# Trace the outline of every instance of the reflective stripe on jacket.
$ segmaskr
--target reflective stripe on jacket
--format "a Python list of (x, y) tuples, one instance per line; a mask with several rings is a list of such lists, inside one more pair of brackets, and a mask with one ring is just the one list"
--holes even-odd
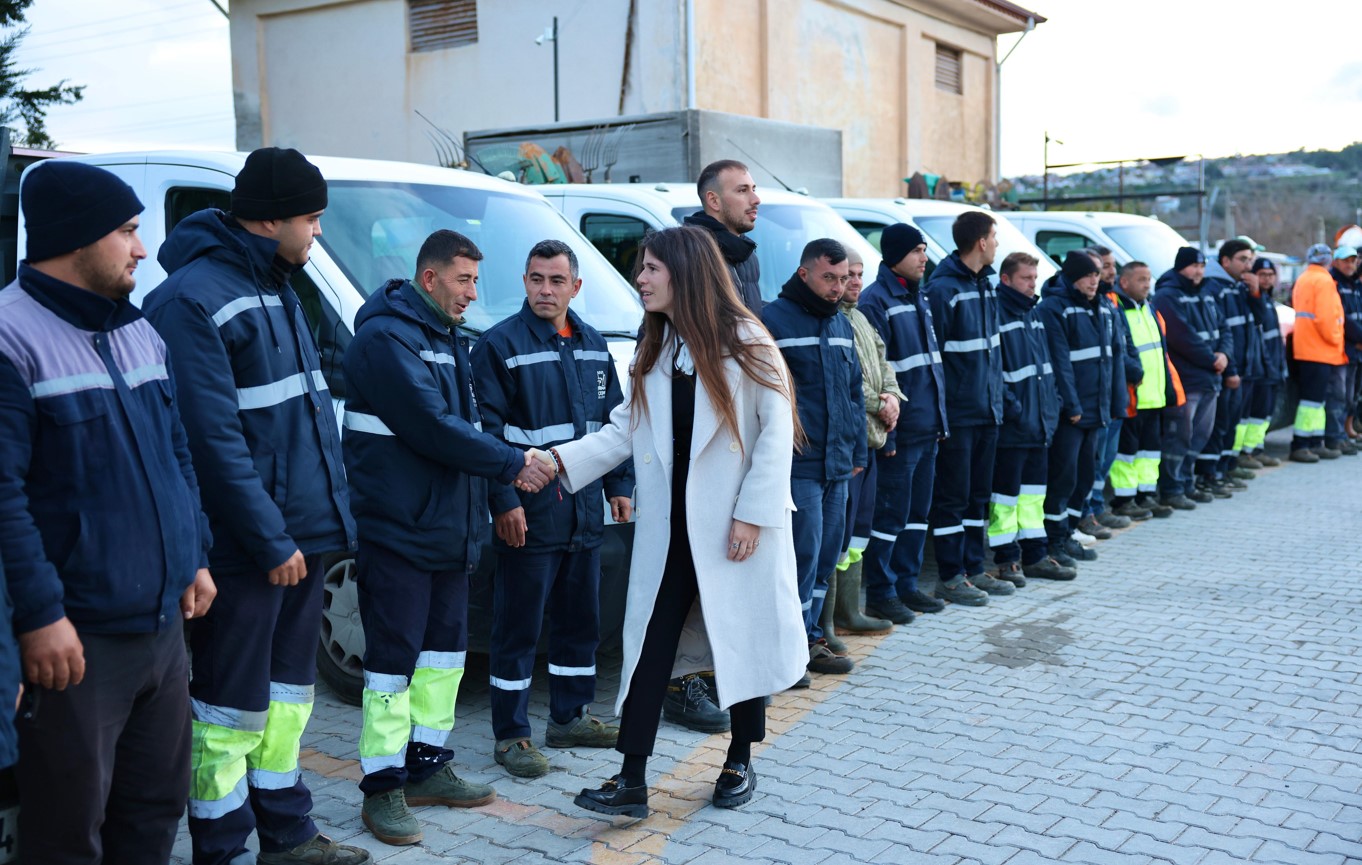
[(1311, 263), (1294, 284), (1292, 295), (1292, 305), (1296, 313), (1293, 335), (1293, 355), (1295, 359), (1333, 365), (1344, 365), (1347, 361), (1344, 345), (1344, 311), (1335, 280), (1323, 266)]
[(857, 306), (879, 333), (885, 344), (887, 359), (896, 376), (900, 390), (906, 397), (896, 429), (888, 434), (885, 449), (892, 450), (899, 443), (905, 444), (950, 434), (946, 414), (944, 376), (930, 309), (919, 287), (899, 277), (886, 265), (881, 262), (875, 283), (863, 290)]

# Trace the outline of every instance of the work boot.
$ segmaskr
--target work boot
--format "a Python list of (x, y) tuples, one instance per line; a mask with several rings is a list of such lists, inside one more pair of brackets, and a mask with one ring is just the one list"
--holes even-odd
[(1012, 584), (1015, 588), (1023, 588), (1026, 584), (1026, 578), (1023, 572), (1022, 565), (1018, 562), (1014, 561), (999, 565), (998, 570), (997, 579), (1001, 581), (1005, 581)]
[(1232, 492), (1247, 490), (1249, 486), (1241, 479), (1229, 474), (1218, 481), (1218, 485), (1222, 486)]
[(1133, 499), (1114, 508), (1111, 513), (1117, 516), (1124, 517), (1132, 521), (1143, 521), (1148, 519), (1153, 516), (1152, 509)]
[(1240, 453), (1236, 459), (1237, 467), (1249, 470), (1255, 470), (1263, 468), (1266, 465), (1249, 453)]
[(924, 593), (915, 588), (910, 590), (905, 594), (900, 595), (899, 598), (908, 609), (917, 613), (938, 613), (944, 610), (946, 605), (939, 599)]
[(1313, 449), (1314, 452), (1320, 459), (1327, 460), (1339, 459), (1342, 455), (1341, 451), (1322, 445)]
[(1011, 582), (998, 579), (986, 573), (982, 573), (968, 578), (971, 584), (991, 595), (1004, 596), (1015, 594), (1016, 588)]
[(260, 865), (367, 865), (373, 861), (368, 852), (358, 847), (338, 844), (328, 837), (319, 833), (306, 842), (288, 851), (276, 853), (258, 853), (256, 862)]
[(1188, 511), (1195, 510), (1197, 506), (1196, 502), (1187, 496), (1179, 493), (1171, 496), (1167, 496), (1160, 500), (1159, 504), (1163, 507), (1172, 510), (1177, 510)]
[(836, 637), (834, 625), (835, 591), (839, 575), (838, 571), (834, 568), (828, 579), (828, 590), (821, 609), (819, 623), (825, 641), (834, 654), (844, 656), (849, 652), (845, 643)]
[(1227, 477), (1246, 481), (1256, 479), (1258, 475), (1253, 470), (1239, 466), (1235, 466), (1228, 470), (1226, 474)]
[(867, 615), (878, 617), (882, 620), (887, 620), (893, 625), (908, 625), (915, 619), (914, 611), (910, 610), (897, 596), (882, 600), (875, 600), (867, 599), (866, 606)]
[(807, 689), (811, 687), (811, 678), (806, 671), (797, 682), (790, 686), (790, 690), (799, 689)]
[(1275, 457), (1271, 456), (1260, 450), (1254, 452), (1252, 457), (1264, 467), (1276, 467), (1281, 465), (1281, 461)]
[(513, 738), (497, 741), (494, 747), (494, 759), (496, 763), (503, 766), (513, 776), (525, 778), (541, 777), (550, 771), (549, 759), (536, 748), (528, 738)]
[(1123, 529), (1129, 527), (1132, 522), (1132, 518), (1118, 514), (1111, 510), (1106, 510), (1096, 516), (1096, 520), (1098, 524), (1109, 529)]
[(404, 793), (408, 804), (412, 806), (433, 805), (469, 808), (488, 804), (496, 799), (496, 792), (488, 785), (462, 780), (456, 776), (449, 764), (445, 764), (435, 774), (423, 781), (406, 783)]
[(1067, 567), (1061, 564), (1052, 556), (1048, 556), (1038, 562), (1023, 566), (1023, 571), (1026, 576), (1032, 579), (1044, 579), (1058, 581), (1067, 581), (1075, 579), (1077, 575), (1077, 567)]
[(1341, 440), (1327, 441), (1324, 446), (1330, 449), (1339, 451), (1342, 455), (1347, 456), (1357, 455), (1358, 451), (1357, 447), (1347, 440)]
[[(860, 607), (863, 561), (858, 559), (836, 575), (836, 589), (831, 606), (834, 608), (833, 622), (836, 633), (843, 635), (866, 634), (873, 635), (890, 633), (895, 622), (887, 617), (872, 618), (862, 613)], [(825, 626), (824, 633), (830, 633)]]
[(817, 673), (842, 675), (851, 672), (854, 667), (854, 662), (849, 658), (834, 654), (824, 640), (820, 639), (809, 646), (809, 660), (807, 668), (810, 672)]
[(367, 796), (363, 799), (362, 818), (364, 824), (378, 840), (386, 844), (397, 846), (417, 843), (422, 840), (423, 834), (420, 823), (411, 812), (405, 800), (402, 789), (398, 788)]
[(581, 715), (568, 724), (559, 724), (550, 718), (546, 730), (546, 745), (551, 748), (586, 747), (615, 747), (619, 733), (619, 726), (605, 724), (584, 710)]
[(1084, 533), (1097, 540), (1103, 540), (1110, 539), (1112, 535), (1111, 531), (1099, 523), (1093, 514), (1089, 514), (1081, 519), (1077, 526), (1077, 531)]
[(1191, 493), (1187, 493), (1185, 497), (1198, 504), (1208, 504), (1213, 502), (1215, 498), (1208, 488), (1205, 488), (1202, 484), (1198, 483)]
[(1305, 448), (1301, 448), (1292, 451), (1289, 456), (1290, 461), (1302, 463), (1317, 463), (1321, 460), (1319, 456), (1315, 451)]
[(1076, 561), (1092, 561), (1098, 559), (1098, 554), (1093, 550), (1085, 548), (1075, 540), (1071, 538), (1061, 542), (1062, 550), (1070, 557)]
[(1062, 566), (1068, 568), (1077, 568), (1077, 561), (1066, 553), (1061, 545), (1051, 545), (1047, 551), (1050, 558), (1052, 558)]
[(1153, 518), (1166, 518), (1172, 515), (1174, 508), (1168, 505), (1162, 504), (1155, 498), (1153, 494), (1146, 494), (1136, 498), (1134, 502), (1135, 506), (1145, 509)]
[(720, 709), (716, 703), (711, 700), (709, 688), (699, 674), (691, 674), (669, 681), (663, 705), (663, 717), (672, 722), (697, 732), (716, 733), (729, 731), (731, 723), (728, 712)]
[(953, 580), (943, 580), (938, 583), (936, 590), (936, 595), (938, 599), (961, 605), (972, 606), (985, 606), (989, 600), (988, 593), (976, 587), (964, 576), (958, 576)]

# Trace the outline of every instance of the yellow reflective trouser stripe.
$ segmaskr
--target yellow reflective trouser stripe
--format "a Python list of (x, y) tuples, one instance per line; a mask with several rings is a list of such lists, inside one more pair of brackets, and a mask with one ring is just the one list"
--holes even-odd
[(307, 725), (313, 706), (313, 702), (285, 702), (272, 700), (270, 704), (265, 729), (258, 745), (246, 758), (250, 786), (260, 789), (288, 789), (297, 781), (300, 739)]
[(989, 509), (989, 522), (987, 531), (990, 546), (1001, 546), (1016, 540), (1019, 526), (1018, 519), (1018, 506), (997, 501), (991, 501)]
[(385, 768), (399, 767), (405, 764), (405, 752), (411, 729), (410, 704), (410, 693), (406, 688), (399, 692), (379, 691), (365, 687), (362, 697), (362, 710), (363, 720), (359, 748), (362, 769), (367, 775)]
[(1236, 426), (1235, 433), (1234, 443), (1232, 447), (1234, 451), (1238, 452), (1243, 450), (1245, 442), (1247, 438), (1249, 425), (1245, 423), (1241, 423)]
[(410, 719), (415, 727), (412, 733), (412, 740), (425, 744), (443, 746), (447, 735), (454, 725), (457, 693), (464, 672), (463, 668), (445, 669), (417, 667), (412, 678), (410, 709)]
[(1236, 441), (1240, 442), (1236, 447), (1245, 452), (1252, 452), (1264, 446), (1268, 422), (1263, 420), (1245, 421), (1239, 428), (1242, 432), (1242, 442), (1236, 435)]
[(1018, 536), (1023, 539), (1032, 538), (1040, 538), (1045, 536), (1043, 507), (1045, 494), (1022, 493), (1018, 495), (1017, 512)]
[(1135, 457), (1124, 455), (1118, 455), (1109, 472), (1114, 494), (1118, 496), (1127, 497), (1134, 496), (1138, 490), (1139, 482), (1139, 468)]
[(1161, 458), (1141, 457), (1137, 456), (1134, 461), (1136, 477), (1136, 489), (1141, 492), (1152, 492), (1157, 491)]
[(1306, 437), (1322, 436), (1324, 434), (1326, 413), (1322, 403), (1307, 403), (1303, 401), (1299, 403), (1295, 419), (1294, 431), (1297, 436)]
[(190, 816), (201, 819), (216, 819), (231, 813), (244, 804), (247, 798), (247, 755), (257, 748), (263, 736), (263, 731), (234, 729), (230, 727), (194, 720), (192, 724)]

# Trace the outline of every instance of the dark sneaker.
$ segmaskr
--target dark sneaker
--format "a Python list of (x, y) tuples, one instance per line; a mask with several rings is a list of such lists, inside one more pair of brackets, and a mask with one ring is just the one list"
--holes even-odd
[(619, 733), (619, 726), (605, 724), (587, 712), (568, 724), (558, 724), (550, 718), (546, 731), (546, 745), (551, 748), (586, 747), (615, 747)]
[(1321, 459), (1326, 460), (1331, 460), (1340, 458), (1343, 454), (1339, 451), (1325, 446), (1321, 446), (1313, 449), (1314, 453)]
[(1099, 523), (1093, 515), (1089, 514), (1081, 519), (1077, 526), (1077, 530), (1100, 540), (1110, 539), (1112, 535), (1111, 531)]
[(1024, 566), (1023, 570), (1026, 576), (1033, 579), (1045, 579), (1059, 581), (1067, 581), (1075, 579), (1077, 575), (1077, 569), (1073, 567), (1067, 567), (1061, 564), (1053, 557), (1048, 557), (1035, 563)]
[(939, 582), (936, 589), (937, 598), (944, 601), (967, 606), (983, 606), (987, 604), (989, 599), (988, 593), (974, 586), (965, 577), (958, 577), (954, 580)]
[(401, 787), (365, 797), (362, 806), (362, 822), (378, 840), (386, 844), (397, 846), (414, 844), (422, 840), (423, 834), (420, 824), (408, 808)]
[(1236, 464), (1238, 468), (1250, 470), (1255, 470), (1263, 468), (1265, 464), (1250, 454), (1241, 453), (1236, 459)]
[(867, 599), (865, 607), (866, 615), (887, 620), (896, 625), (903, 625), (910, 624), (915, 618), (914, 612), (909, 609), (897, 596), (882, 600), (875, 600)]
[(1177, 494), (1172, 496), (1167, 496), (1160, 500), (1160, 504), (1164, 507), (1176, 510), (1181, 510), (1186, 511), (1195, 510), (1197, 505), (1195, 501), (1187, 496), (1182, 494)]
[(1017, 588), (1023, 588), (1026, 584), (1026, 578), (1020, 563), (1015, 561), (1007, 563), (998, 566), (997, 580), (1005, 581), (1010, 583)]
[(986, 592), (990, 595), (1007, 596), (1015, 593), (1016, 587), (1008, 581), (997, 579), (987, 573), (983, 573), (969, 578), (969, 582), (977, 588)]
[(451, 807), (476, 807), (488, 804), (496, 799), (496, 794), (492, 787), (458, 778), (449, 765), (445, 765), (428, 779), (418, 782), (408, 782), (404, 787), (404, 795), (409, 806), (440, 805)]
[(525, 778), (541, 777), (550, 771), (550, 765), (546, 756), (536, 748), (528, 738), (516, 738), (496, 741), (493, 757), (496, 763), (503, 766), (513, 776)]
[(900, 595), (900, 599), (908, 609), (918, 613), (938, 613), (945, 609), (945, 603), (914, 588), (904, 595)]
[(370, 854), (361, 848), (338, 844), (325, 835), (319, 834), (308, 841), (288, 851), (276, 853), (258, 853), (256, 859), (258, 865), (368, 865), (372, 860)]
[(669, 681), (663, 705), (663, 717), (671, 722), (695, 731), (709, 733), (727, 732), (731, 724), (728, 712), (720, 709), (710, 696), (710, 691), (704, 679), (697, 673)]
[(1096, 519), (1099, 524), (1109, 529), (1123, 529), (1129, 527), (1132, 522), (1132, 518), (1107, 510), (1096, 516)]
[(1289, 456), (1290, 461), (1302, 463), (1318, 463), (1320, 460), (1319, 454), (1309, 449), (1301, 448), (1291, 452)]
[(1077, 563), (1075, 559), (1067, 554), (1062, 547), (1062, 545), (1053, 545), (1048, 550), (1048, 555), (1062, 566), (1069, 568), (1076, 568)]
[(834, 654), (823, 639), (821, 639), (809, 646), (809, 660), (807, 668), (810, 672), (817, 673), (843, 675), (851, 672), (854, 667), (854, 662), (849, 658)]
[(1123, 517), (1130, 521), (1145, 521), (1153, 516), (1151, 508), (1133, 499), (1114, 508), (1111, 512), (1114, 515)]
[(1253, 454), (1253, 458), (1264, 467), (1276, 467), (1282, 465), (1279, 459), (1260, 451)]
[(757, 787), (757, 776), (750, 763), (746, 764), (732, 761), (726, 761), (717, 781), (711, 803), (718, 808), (732, 808), (745, 804), (750, 801)]
[(574, 799), (574, 803), (578, 806), (594, 812), (611, 816), (626, 816), (634, 818), (644, 818), (648, 816), (648, 789), (645, 783), (629, 787), (622, 775), (615, 775), (597, 789), (583, 789)]
[(1098, 554), (1093, 550), (1084, 547), (1075, 540), (1071, 538), (1062, 542), (1062, 549), (1069, 557), (1076, 561), (1092, 561), (1098, 559)]

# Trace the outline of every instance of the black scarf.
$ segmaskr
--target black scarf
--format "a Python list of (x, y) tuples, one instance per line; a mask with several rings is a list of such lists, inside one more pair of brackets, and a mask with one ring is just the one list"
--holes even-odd
[(744, 235), (735, 234), (720, 222), (705, 212), (701, 211), (684, 218), (683, 223), (708, 230), (713, 234), (723, 256), (728, 263), (735, 266), (743, 263), (752, 255), (756, 248), (756, 243)]
[(790, 300), (812, 315), (822, 318), (828, 318), (839, 313), (840, 301), (827, 301), (820, 297), (800, 279), (797, 272), (782, 287), (779, 297)]

